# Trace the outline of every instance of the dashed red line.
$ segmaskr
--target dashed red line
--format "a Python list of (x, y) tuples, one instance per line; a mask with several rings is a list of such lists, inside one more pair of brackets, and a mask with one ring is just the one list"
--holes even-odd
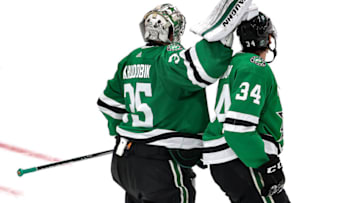
[(22, 154), (33, 157), (44, 160), (52, 162), (55, 161), (60, 161), (60, 159), (52, 157), (42, 154), (25, 149), (19, 147), (13, 146), (3, 143), (0, 142), (0, 148), (1, 148), (14, 152)]
[(0, 192), (4, 192), (8, 194), (10, 194), (14, 196), (22, 196), (23, 194), (22, 192), (9, 188), (2, 186), (0, 186)]

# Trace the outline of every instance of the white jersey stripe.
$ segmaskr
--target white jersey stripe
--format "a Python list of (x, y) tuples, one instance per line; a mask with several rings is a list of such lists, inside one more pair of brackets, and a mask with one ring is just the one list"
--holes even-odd
[(103, 93), (102, 93), (99, 98), (100, 100), (109, 105), (115, 107), (119, 108), (126, 109), (126, 106), (125, 105), (118, 102), (108, 97)]
[(224, 123), (223, 128), (225, 131), (232, 132), (240, 133), (253, 132), (256, 130), (256, 126), (249, 126), (235, 125)]
[(234, 151), (233, 151), (230, 147), (223, 150), (214, 152), (207, 153), (203, 153), (203, 160), (204, 164), (218, 164), (228, 162), (238, 158)]
[(197, 54), (196, 47), (191, 47), (190, 50), (190, 55), (194, 65), (195, 65), (195, 67), (202, 79), (208, 81), (209, 83), (213, 83), (216, 82), (217, 79), (212, 77), (208, 75), (203, 67), (200, 62)]
[(246, 121), (256, 124), (260, 123), (259, 122), (259, 117), (253, 115), (237, 112), (233, 111), (229, 111), (226, 113), (226, 117), (229, 118), (239, 120)]
[(181, 56), (184, 60), (184, 63), (187, 69), (187, 74), (188, 78), (192, 83), (194, 85), (200, 86), (201, 88), (205, 88), (207, 85), (204, 83), (197, 81), (194, 75), (194, 72), (190, 65), (190, 64), (186, 59), (185, 54), (185, 50), (180, 52), (180, 58)]
[(198, 139), (192, 138), (174, 137), (172, 138), (163, 139), (148, 143), (150, 145), (163, 146), (170, 149), (187, 149), (202, 148), (203, 146), (203, 141)]
[(219, 114), (216, 115), (219, 122), (224, 122), (226, 119), (226, 115), (224, 114), (217, 113)]
[(204, 141), (204, 147), (207, 148), (214, 147), (222, 145), (226, 143), (225, 137), (222, 137), (217, 139), (211, 140), (205, 141), (204, 139), (203, 143)]
[(105, 114), (113, 118), (118, 120), (122, 120), (122, 118), (124, 114), (120, 114), (112, 111), (106, 108), (99, 106), (98, 106), (100, 111)]
[[(167, 148), (180, 149), (185, 149), (202, 148), (203, 146), (203, 141), (200, 139), (184, 137), (170, 137), (172, 138), (160, 139), (147, 143), (149, 145), (163, 146)], [(159, 136), (166, 133), (176, 133), (176, 131), (169, 130), (163, 129), (155, 129), (151, 131), (142, 133), (136, 133), (125, 130), (117, 126), (116, 131), (122, 136), (128, 138), (144, 140), (158, 136)]]
[(266, 154), (269, 154), (278, 155), (278, 149), (275, 144), (269, 141), (263, 139), (265, 151)]
[(150, 138), (163, 134), (167, 133), (176, 132), (176, 131), (169, 130), (163, 129), (156, 129), (146, 132), (140, 133), (136, 133), (125, 130), (119, 127), (117, 127), (116, 130), (121, 136), (123, 136), (136, 139), (146, 139)]

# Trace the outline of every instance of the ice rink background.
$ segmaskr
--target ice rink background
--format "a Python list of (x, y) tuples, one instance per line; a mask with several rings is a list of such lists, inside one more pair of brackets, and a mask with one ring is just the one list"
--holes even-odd
[[(208, 15), (219, 0), (196, 1), (180, 0), (161, 1), (157, 0), (120, 1), (110, 0), (65, 0), (61, 1), (47, 0), (0, 0), (0, 145), (5, 144), (63, 160), (113, 148), (114, 141), (107, 133), (106, 121), (98, 110), (96, 102), (108, 79), (112, 77), (119, 61), (133, 49), (143, 45), (138, 24), (146, 12), (162, 2), (174, 3), (187, 18), (187, 27), (182, 42), (187, 48), (200, 39), (188, 31), (190, 27)], [(359, 165), (359, 143), (358, 116), (360, 112), (358, 60), (359, 46), (357, 27), (360, 16), (353, 1), (285, 1), (253, 0), (273, 20), (278, 32), (278, 57), (271, 66), (278, 80), (284, 112), (285, 148), (281, 157), (287, 178), (286, 189), (292, 202), (358, 202)], [(91, 202), (124, 202), (124, 193), (112, 180), (110, 173), (110, 155), (32, 173), (19, 178), (16, 174), (17, 168), (26, 168), (51, 163), (48, 161), (0, 147), (0, 203)], [(211, 178), (208, 170), (195, 169), (197, 173), (197, 202), (229, 202)], [(213, 106), (216, 88), (212, 85), (208, 90), (209, 106)], [(239, 51), (237, 37), (233, 49)]]

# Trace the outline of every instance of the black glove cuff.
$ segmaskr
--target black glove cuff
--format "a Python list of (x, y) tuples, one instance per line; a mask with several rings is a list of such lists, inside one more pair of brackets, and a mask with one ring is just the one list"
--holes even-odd
[(270, 160), (262, 165), (258, 168), (256, 170), (261, 173), (264, 174), (270, 174), (276, 172), (278, 170), (282, 169), (282, 165), (278, 156), (273, 155), (269, 155)]

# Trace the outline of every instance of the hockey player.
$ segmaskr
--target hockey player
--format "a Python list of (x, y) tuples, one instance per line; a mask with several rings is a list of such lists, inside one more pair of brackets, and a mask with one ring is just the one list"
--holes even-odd
[[(204, 88), (218, 79), (226, 70), (232, 56), (232, 51), (229, 47), (232, 42), (232, 32), (241, 21), (242, 16), (233, 17), (229, 20), (240, 21), (232, 28), (225, 28), (219, 27), (216, 32), (216, 36), (225, 36), (218, 40), (212, 37), (212, 30), (218, 26), (222, 26), (221, 23), (209, 24), (211, 30), (207, 31), (209, 40), (202, 40), (193, 47), (185, 50), (179, 42), (185, 28), (185, 18), (175, 7), (169, 4), (164, 4), (145, 14), (140, 26), (143, 37), (147, 44), (143, 47), (134, 50), (118, 64), (118, 68), (113, 79), (109, 80), (105, 89), (98, 101), (98, 106), (108, 121), (108, 127), (111, 135), (116, 135), (117, 141), (114, 151), (111, 169), (113, 178), (126, 192), (126, 203), (143, 203), (147, 202), (160, 203), (193, 203), (195, 198), (195, 190), (192, 182), (195, 176), (191, 168), (201, 156), (198, 152), (202, 145), (202, 138), (200, 134), (204, 131), (209, 121), (205, 92)], [(237, 0), (232, 2), (241, 4), (240, 10), (235, 4), (230, 5), (235, 9), (243, 11), (248, 8), (250, 1)]]
[(276, 53), (276, 48), (270, 48), (271, 40), (276, 40), (276, 33), (270, 19), (259, 11), (258, 15), (248, 21), (244, 21), (238, 26), (237, 31), (243, 50), (234, 56), (226, 72), (219, 81), (216, 106), (216, 120), (209, 124), (204, 135), (204, 162), (210, 165), (212, 177), (233, 203), (264, 203), (269, 202), (288, 203), (289, 200), (283, 188), (285, 180), (280, 161), (278, 157), (283, 145), (282, 119), (282, 109), (279, 98), (277, 84), (271, 69), (265, 59), (268, 51), (272, 51), (275, 59)]

